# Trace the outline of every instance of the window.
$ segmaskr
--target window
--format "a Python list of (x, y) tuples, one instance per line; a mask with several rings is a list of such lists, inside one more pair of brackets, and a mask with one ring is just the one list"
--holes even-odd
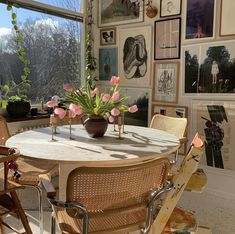
[[(82, 63), (81, 58), (84, 58), (81, 53), (82, 41), (82, 14), (70, 11), (71, 9), (80, 10), (80, 0), (41, 0), (40, 2), (48, 4), (52, 4), (60, 7), (51, 7), (47, 5), (34, 3), (27, 5), (22, 5), (21, 8), (15, 10), (17, 14), (17, 21), (21, 31), (24, 36), (24, 46), (27, 52), (28, 58), (30, 61), (30, 73), (29, 78), (31, 81), (31, 87), (28, 96), (32, 103), (38, 103), (43, 96), (45, 101), (49, 100), (53, 95), (60, 95), (63, 88), (63, 84), (67, 83), (76, 82), (80, 85), (81, 79), (81, 67)], [(0, 3), (0, 71), (0, 80), (1, 84), (13, 80), (18, 83), (23, 70), (23, 65), (18, 58), (14, 41), (15, 35), (12, 31), (11, 27), (11, 13), (6, 11), (6, 5)], [(68, 12), (65, 8), (69, 9), (69, 5), (71, 8)], [(50, 14), (43, 13), (44, 11)], [(73, 2), (77, 5), (72, 4)]]

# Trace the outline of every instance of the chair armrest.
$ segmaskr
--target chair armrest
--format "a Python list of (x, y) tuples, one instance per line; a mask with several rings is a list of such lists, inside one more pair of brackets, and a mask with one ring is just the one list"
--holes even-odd
[[(83, 229), (82, 233), (87, 234), (88, 234), (88, 227), (89, 219), (88, 212), (85, 206), (80, 203), (67, 202), (59, 201), (53, 199), (49, 199), (49, 201), (52, 206), (54, 211), (55, 211), (55, 207), (59, 208), (70, 209), (70, 211), (68, 210), (67, 212), (70, 216), (78, 218), (82, 218), (83, 220)], [(72, 212), (73, 209), (76, 212)]]
[(156, 208), (155, 203), (156, 199), (160, 197), (159, 196), (166, 192), (170, 191), (173, 187), (174, 185), (172, 181), (166, 181), (165, 185), (159, 190), (156, 190), (151, 193), (149, 198), (148, 207), (148, 211), (146, 220), (145, 227), (141, 229), (141, 233), (146, 234), (150, 231), (151, 225), (153, 221), (153, 217), (155, 213)]
[(46, 192), (47, 193), (47, 197), (50, 198), (54, 198), (56, 195), (56, 191), (48, 176), (45, 174), (41, 175), (39, 175), (40, 181)]

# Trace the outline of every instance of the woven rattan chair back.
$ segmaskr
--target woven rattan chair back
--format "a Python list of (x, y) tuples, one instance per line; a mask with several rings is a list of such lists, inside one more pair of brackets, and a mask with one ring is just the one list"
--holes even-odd
[(8, 163), (11, 161), (15, 161), (20, 155), (19, 151), (16, 149), (11, 149), (7, 147), (3, 146), (0, 146), (0, 164), (4, 164), (4, 177), (0, 179), (0, 229), (2, 234), (6, 233), (5, 227), (7, 227), (12, 230), (16, 231), (16, 233), (23, 233), (21, 232), (17, 232), (17, 230), (12, 229), (12, 227), (4, 222), (4, 218), (6, 215), (15, 213), (17, 215), (13, 215), (20, 219), (24, 227), (25, 231), (24, 233), (31, 234), (32, 234), (30, 227), (17, 195), (16, 190), (20, 188), (22, 188), (19, 184), (8, 180), (8, 170), (9, 172)]
[(5, 145), (6, 140), (10, 137), (10, 135), (7, 125), (7, 123), (4, 117), (2, 116), (0, 116), (0, 145)]
[(155, 114), (152, 119), (150, 125), (151, 128), (154, 128), (168, 132), (174, 135), (179, 139), (185, 136), (186, 129), (187, 125), (187, 120), (188, 119), (184, 118), (171, 117), (159, 114)]
[[(69, 174), (67, 182), (67, 201), (81, 203), (87, 208), (89, 215), (89, 233), (124, 233), (129, 231), (142, 229), (146, 221), (148, 197), (150, 196), (151, 191), (162, 188), (166, 180), (170, 164), (169, 160), (166, 158), (158, 158), (153, 160), (132, 165), (105, 167), (81, 167), (74, 170)], [(55, 208), (56, 217), (62, 232), (63, 233), (81, 233), (82, 224), (76, 214), (68, 210), (64, 211), (59, 208)]]

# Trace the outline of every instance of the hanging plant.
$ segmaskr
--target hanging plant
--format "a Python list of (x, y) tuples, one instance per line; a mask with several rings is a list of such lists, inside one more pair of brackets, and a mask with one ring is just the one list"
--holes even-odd
[(18, 101), (24, 101), (27, 99), (27, 95), (26, 95), (31, 86), (30, 84), (30, 80), (28, 80), (28, 77), (30, 73), (30, 62), (27, 58), (27, 53), (24, 47), (23, 48), (24, 37), (19, 29), (18, 25), (17, 24), (17, 14), (15, 13), (13, 7), (18, 8), (20, 7), (16, 4), (10, 3), (6, 1), (7, 5), (6, 9), (11, 12), (11, 19), (12, 27), (15, 33), (15, 39), (17, 51), (17, 54), (19, 59), (24, 65), (23, 72), (20, 78), (21, 78), (20, 82), (16, 84), (15, 80), (0, 86), (0, 98), (2, 102), (5, 101), (9, 100)]
[(93, 36), (92, 26), (94, 22), (93, 21), (93, 13), (92, 15), (93, 7), (93, 1), (95, 0), (91, 0), (88, 2), (87, 15), (88, 13), (87, 20), (87, 26), (86, 40), (86, 44), (85, 49), (86, 47), (85, 54), (85, 63), (86, 79), (85, 81), (87, 86), (88, 84), (92, 89), (94, 86), (94, 81), (96, 81), (95, 73), (97, 68), (97, 64), (96, 59), (93, 55), (93, 45), (94, 41)]

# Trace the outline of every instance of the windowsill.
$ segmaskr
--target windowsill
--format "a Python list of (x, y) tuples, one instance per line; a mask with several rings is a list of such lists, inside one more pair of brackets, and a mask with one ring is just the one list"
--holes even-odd
[(50, 114), (46, 113), (38, 113), (38, 115), (34, 116), (28, 115), (24, 117), (16, 118), (11, 117), (9, 116), (5, 116), (5, 118), (8, 123), (13, 122), (27, 121), (32, 120), (36, 120), (49, 118)]

